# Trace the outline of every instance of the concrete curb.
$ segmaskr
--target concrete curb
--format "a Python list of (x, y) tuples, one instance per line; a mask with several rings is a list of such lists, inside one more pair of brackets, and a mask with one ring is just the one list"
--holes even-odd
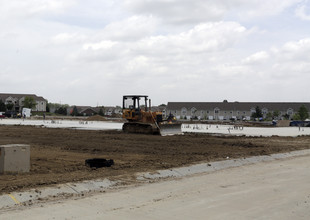
[(39, 190), (37, 189), (32, 189), (27, 191), (21, 192), (14, 192), (9, 194), (1, 195), (0, 198), (0, 211), (5, 208), (8, 208), (16, 206), (25, 205), (30, 205), (37, 202), (51, 198), (63, 197), (68, 196), (78, 195), (82, 196), (87, 193), (94, 191), (99, 191), (97, 192), (103, 191), (115, 185), (119, 182), (115, 181), (111, 181), (107, 179), (97, 180), (87, 181), (75, 183), (71, 183), (63, 184), (51, 187), (44, 188)]
[(160, 170), (155, 173), (147, 173), (141, 174), (136, 178), (139, 180), (150, 180), (166, 178), (173, 177), (184, 177), (190, 175), (198, 174), (220, 170), (247, 165), (253, 164), (255, 163), (272, 161), (278, 159), (284, 159), (292, 157), (301, 156), (310, 154), (310, 149), (305, 150), (295, 151), (292, 152), (275, 154), (263, 156), (255, 156), (247, 158), (235, 159), (231, 159), (227, 158), (227, 160), (213, 162), (194, 165), (188, 167), (184, 167), (176, 168), (168, 170)]

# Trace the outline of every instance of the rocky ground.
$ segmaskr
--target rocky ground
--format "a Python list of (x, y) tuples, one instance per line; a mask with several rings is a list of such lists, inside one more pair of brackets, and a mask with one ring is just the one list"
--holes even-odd
[[(294, 137), (244, 137), (222, 136), (213, 136), (205, 134), (187, 134), (179, 136), (159, 136), (135, 134), (126, 134), (119, 131), (98, 131), (63, 129), (34, 127), (35, 126), (0, 126), (0, 144), (30, 144), (31, 148), (31, 169), (30, 173), (13, 175), (11, 174), (0, 175), (0, 194), (37, 187), (69, 182), (101, 178), (118, 179), (133, 181), (136, 173), (181, 166), (203, 162), (260, 155), (265, 155), (302, 149), (310, 148), (310, 136)], [(115, 164), (111, 167), (107, 167), (94, 169), (85, 166), (85, 160), (92, 158), (100, 158), (113, 159)]]

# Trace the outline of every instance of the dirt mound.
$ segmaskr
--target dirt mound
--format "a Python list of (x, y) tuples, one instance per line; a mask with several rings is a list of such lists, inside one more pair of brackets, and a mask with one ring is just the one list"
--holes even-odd
[(98, 115), (93, 115), (95, 116), (91, 116), (86, 119), (88, 121), (108, 121), (105, 117)]

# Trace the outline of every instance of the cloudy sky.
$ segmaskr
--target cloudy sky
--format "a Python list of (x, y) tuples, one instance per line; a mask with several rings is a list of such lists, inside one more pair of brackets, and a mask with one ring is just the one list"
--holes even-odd
[(155, 105), (172, 101), (238, 101), (286, 101), (309, 102), (310, 74), (310, 0), (190, 0), (23, 0), (0, 0), (0, 93), (33, 93), (44, 97), (50, 102), (84, 105), (121, 105), (123, 94), (148, 94)]

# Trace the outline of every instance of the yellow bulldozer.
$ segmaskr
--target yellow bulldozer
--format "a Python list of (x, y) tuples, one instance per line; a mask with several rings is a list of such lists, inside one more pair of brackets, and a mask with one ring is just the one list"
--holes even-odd
[(181, 124), (177, 122), (170, 117), (169, 120), (163, 120), (162, 112), (152, 111), (151, 108), (151, 100), (145, 95), (124, 95), (123, 98), (123, 113), (122, 117), (128, 121), (123, 124), (122, 130), (125, 132), (130, 133), (154, 134), (158, 134), (164, 136), (169, 135), (182, 134), (181, 128)]

